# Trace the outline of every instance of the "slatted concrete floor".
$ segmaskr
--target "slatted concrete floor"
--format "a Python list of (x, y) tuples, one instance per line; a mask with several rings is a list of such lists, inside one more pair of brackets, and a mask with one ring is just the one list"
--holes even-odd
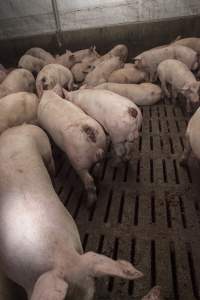
[(143, 125), (139, 139), (135, 143), (134, 162), (115, 168), (111, 167), (109, 160), (105, 161), (102, 167), (98, 191), (98, 201), (95, 207), (91, 212), (87, 211), (84, 205), (84, 194), (80, 180), (62, 155), (57, 158), (56, 190), (65, 205), (71, 213), (78, 226), (85, 251), (93, 250), (115, 258), (122, 258), (130, 261), (145, 274), (144, 278), (133, 282), (110, 278), (98, 279), (96, 299), (112, 299), (119, 300), (140, 299), (155, 284), (161, 285), (165, 299), (187, 300), (200, 299), (200, 169), (196, 160), (191, 159), (188, 169), (184, 169), (179, 166), (179, 158), (184, 148), (184, 137), (187, 121), (179, 106), (175, 106), (170, 102), (165, 100), (157, 105), (143, 108)]

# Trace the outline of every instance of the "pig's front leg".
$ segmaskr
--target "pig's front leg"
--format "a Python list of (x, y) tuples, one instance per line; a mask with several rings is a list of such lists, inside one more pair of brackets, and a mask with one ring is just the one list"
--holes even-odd
[(94, 180), (90, 174), (89, 174), (88, 170), (79, 170), (77, 172), (81, 179), (87, 192), (87, 205), (88, 209), (92, 207), (95, 203), (97, 201), (96, 188), (94, 181)]
[(190, 139), (186, 136), (185, 144), (185, 148), (183, 153), (180, 159), (180, 165), (183, 167), (187, 166), (187, 163), (192, 150), (191, 147), (189, 140)]

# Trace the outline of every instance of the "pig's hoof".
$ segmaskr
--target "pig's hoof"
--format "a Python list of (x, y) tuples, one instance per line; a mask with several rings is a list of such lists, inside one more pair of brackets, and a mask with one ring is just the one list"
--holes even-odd
[(182, 167), (186, 167), (187, 165), (187, 160), (185, 158), (181, 158), (179, 162), (180, 166)]

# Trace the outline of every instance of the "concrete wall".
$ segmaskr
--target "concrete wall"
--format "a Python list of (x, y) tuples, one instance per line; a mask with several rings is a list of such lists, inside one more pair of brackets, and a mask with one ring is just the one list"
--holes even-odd
[[(104, 51), (113, 44), (119, 42), (127, 42), (137, 53), (143, 44), (143, 48), (159, 44), (162, 42), (166, 42), (180, 34), (184, 36), (193, 35), (200, 35), (200, 0), (71, 0), (0, 0), (0, 39), (1, 43), (0, 52), (0, 60), (5, 59), (21, 55), (27, 48), (37, 45), (56, 52), (62, 52), (66, 47), (75, 49), (96, 44), (100, 50)], [(56, 35), (59, 30), (60, 32), (59, 37), (63, 45), (59, 50)]]

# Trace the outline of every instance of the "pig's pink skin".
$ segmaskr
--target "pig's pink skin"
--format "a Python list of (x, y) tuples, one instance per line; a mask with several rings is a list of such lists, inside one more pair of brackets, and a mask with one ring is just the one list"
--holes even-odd
[(138, 137), (140, 128), (142, 123), (142, 116), (139, 108), (132, 102), (128, 99), (112, 92), (106, 90), (88, 89), (83, 89), (78, 91), (70, 92), (66, 92), (65, 97), (70, 101), (78, 106), (89, 115), (100, 123), (104, 128), (109, 135), (111, 139), (115, 152), (117, 158), (124, 161), (132, 159), (132, 155), (134, 140)]
[(55, 84), (59, 84), (63, 87), (67, 88), (68, 90), (72, 90), (74, 81), (73, 80), (73, 76), (70, 70), (67, 68), (59, 64), (48, 64), (40, 71), (36, 79), (36, 88), (38, 96), (41, 97), (43, 92), (43, 90), (48, 90), (52, 89), (57, 85)]
[(40, 71), (46, 64), (44, 60), (34, 57), (28, 54), (24, 54), (20, 59), (18, 63), (18, 67), (21, 68), (27, 69), (28, 70), (32, 73), (34, 74), (38, 74)]
[(122, 45), (118, 45), (111, 49), (109, 52), (95, 60), (93, 64), (95, 66), (99, 65), (97, 64), (104, 62), (102, 61), (106, 61), (111, 58), (115, 56), (115, 57), (119, 57), (121, 61), (125, 62), (127, 58), (128, 54), (128, 49), (126, 45), (120, 44)]
[(91, 62), (85, 61), (84, 61), (80, 63), (76, 63), (71, 69), (71, 71), (74, 77), (74, 80), (77, 82), (83, 82), (88, 72), (89, 74), (90, 70), (92, 70)]
[(35, 47), (33, 48), (29, 48), (31, 49), (27, 50), (25, 54), (27, 54), (37, 58), (42, 59), (45, 63), (49, 64), (47, 63), (54, 63), (55, 61), (55, 59), (50, 53), (43, 49), (41, 48)]
[(115, 83), (107, 82), (109, 83), (104, 83), (95, 87), (95, 89), (104, 89), (109, 90), (120, 95), (129, 99), (135, 103), (135, 104), (140, 106), (143, 105), (152, 105), (156, 103), (161, 100), (162, 95), (162, 91), (160, 87), (154, 84), (150, 83), (132, 84), (127, 84)]
[(85, 78), (84, 84), (88, 85), (86, 86), (89, 87), (93, 87), (104, 82), (108, 81), (108, 79), (111, 73), (116, 70), (122, 68), (124, 64), (120, 59), (119, 57), (111, 57), (111, 58), (107, 60), (102, 62), (95, 67), (93, 67), (94, 69), (89, 72)]
[(37, 112), (39, 101), (38, 97), (34, 94), (26, 92), (19, 92), (17, 93), (13, 93), (2, 98), (1, 97), (0, 104), (0, 109), (1, 113), (0, 122), (0, 134), (7, 129), (14, 126), (20, 125), (24, 123), (30, 123), (32, 124), (37, 122)]
[(34, 92), (35, 90), (35, 80), (32, 74), (28, 70), (22, 69), (15, 69), (9, 73), (0, 85), (0, 98), (1, 98), (9, 94), (18, 92), (23, 91), (30, 92)]
[(187, 65), (190, 70), (194, 70), (198, 68), (198, 57), (197, 53), (193, 50), (189, 48), (184, 46), (171, 44), (171, 45), (164, 47), (164, 46), (145, 51), (136, 57), (135, 58), (135, 64), (137, 68), (142, 70), (148, 73), (149, 75), (149, 80), (152, 82), (156, 80), (157, 78), (157, 68), (160, 63), (165, 60), (170, 59), (175, 59), (179, 60), (185, 64)]
[(88, 193), (88, 205), (96, 200), (96, 189), (93, 178), (89, 173), (90, 168), (94, 165), (101, 162), (106, 151), (106, 137), (101, 125), (87, 115), (78, 107), (68, 101), (64, 100), (54, 93), (54, 91), (45, 91), (41, 100), (38, 110), (38, 120), (41, 125), (52, 137), (55, 142), (67, 155), (72, 165), (82, 180)]
[(185, 46), (190, 48), (197, 52), (199, 55), (200, 53), (200, 38), (194, 37), (188, 37), (190, 38), (179, 39), (173, 43), (175, 44)]
[(41, 128), (31, 125), (23, 125), (9, 129), (0, 136), (0, 189), (1, 193), (0, 210), (0, 239), (1, 245), (0, 249), (1, 267), (8, 277), (25, 288), (29, 300), (47, 300), (51, 299), (64, 300), (67, 293), (67, 300), (92, 300), (94, 292), (94, 278), (107, 275), (116, 276), (132, 280), (144, 275), (126, 261), (115, 261), (107, 257), (91, 252), (83, 254), (82, 246), (76, 224), (62, 203), (53, 189), (49, 175), (45, 167), (46, 166), (50, 174), (55, 172), (50, 144), (47, 136)]
[(158, 76), (161, 82), (161, 86), (164, 93), (167, 97), (170, 97), (170, 93), (167, 87), (167, 84), (170, 84), (172, 91), (172, 95), (175, 100), (180, 92), (187, 100), (187, 111), (189, 110), (189, 106), (190, 102), (195, 103), (199, 102), (199, 94), (200, 82), (198, 82), (193, 74), (186, 65), (181, 62), (177, 60), (171, 59), (162, 62), (158, 67)]
[(198, 108), (191, 118), (188, 124), (185, 137), (185, 148), (182, 156), (180, 162), (181, 165), (183, 166), (187, 165), (188, 160), (192, 152), (199, 161), (200, 159), (200, 140), (199, 136), (200, 126), (200, 108)]
[(140, 70), (133, 66), (134, 67), (127, 67), (120, 69), (116, 70), (112, 73), (111, 74), (108, 79), (108, 82), (129, 84), (130, 83), (139, 83), (143, 82), (147, 80), (147, 74), (143, 71)]

